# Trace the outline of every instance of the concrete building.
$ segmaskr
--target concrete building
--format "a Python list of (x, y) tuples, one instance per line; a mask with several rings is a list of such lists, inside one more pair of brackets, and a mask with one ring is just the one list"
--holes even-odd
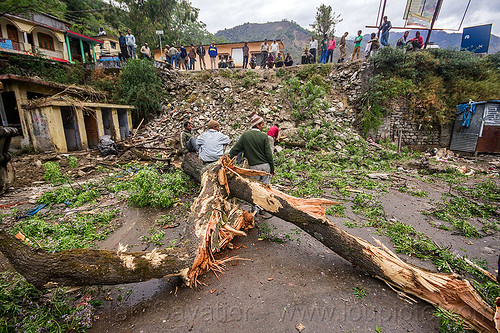
[(100, 40), (104, 43), (95, 45), (96, 56), (99, 61), (119, 61), (120, 46), (119, 45), (119, 37), (115, 36), (107, 35), (93, 37)]
[(21, 54), (33, 56), (38, 55), (55, 61), (72, 63), (78, 61), (82, 63), (95, 62), (97, 57), (93, 46), (104, 42), (100, 40), (71, 31), (70, 30), (70, 23), (64, 21), (51, 15), (43, 13), (30, 13), (23, 17), (15, 15), (7, 14), (0, 17), (0, 53), (15, 54)]
[(66, 152), (97, 147), (100, 136), (109, 135), (116, 141), (124, 140), (129, 136), (132, 128), (132, 121), (130, 111), (133, 107), (126, 105), (119, 105), (103, 103), (94, 103), (65, 100), (42, 100), (38, 103), (24, 107), (27, 117), (28, 129), (33, 147), (39, 151), (47, 151)]
[[(242, 68), (243, 64), (243, 50), (244, 42), (239, 42), (235, 43), (228, 43), (214, 44), (217, 48), (218, 54), (217, 58), (217, 62), (219, 61), (219, 57), (223, 57), (227, 60), (230, 55), (232, 57), (236, 68)], [(260, 47), (263, 41), (257, 41), (247, 42), (249, 49), (249, 59), (253, 53), (257, 58), (257, 64), (261, 64), (261, 56)], [(211, 45), (203, 45), (205, 49), (206, 53), (205, 58), (205, 63), (210, 70), (210, 58), (208, 54), (208, 47)], [(165, 61), (159, 58), (161, 58), (159, 49), (153, 50), (155, 61)], [(277, 40), (281, 52), (282, 54), (284, 49), (284, 45), (281, 40)], [(195, 70), (200, 70), (200, 62), (197, 55), (197, 60), (195, 63)], [(189, 52), (191, 46), (185, 46), (188, 52)], [(268, 46), (274, 41), (272, 40), (268, 40)], [(176, 48), (180, 49), (180, 46)]]
[[(73, 86), (69, 90), (68, 86), (45, 81), (35, 78), (8, 74), (0, 76), (0, 120), (3, 126), (15, 127), (20, 134), (12, 139), (11, 148), (20, 148), (31, 144), (36, 150), (64, 152), (96, 147), (101, 135), (109, 134), (116, 141), (124, 140), (129, 134), (132, 127), (131, 113), (132, 106), (101, 103), (81, 102), (82, 97), (88, 100), (102, 100), (106, 97), (101, 93)], [(59, 98), (53, 98), (56, 93)]]

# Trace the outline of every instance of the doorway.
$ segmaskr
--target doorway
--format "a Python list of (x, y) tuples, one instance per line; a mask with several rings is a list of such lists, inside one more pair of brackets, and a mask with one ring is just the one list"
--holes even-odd
[(129, 136), (129, 127), (127, 114), (126, 110), (122, 109), (118, 109), (118, 114), (119, 124), (120, 134), (121, 140), (123, 140)]
[(61, 114), (63, 125), (66, 142), (68, 152), (69, 151), (81, 150), (81, 141), (78, 129), (78, 125), (75, 113), (73, 109), (68, 107), (61, 107)]
[(96, 148), (99, 142), (98, 127), (97, 122), (96, 115), (95, 111), (90, 111), (90, 110), (84, 112), (84, 117), (85, 129), (87, 137), (88, 147), (90, 148)]
[(12, 42), (12, 45), (14, 50), (20, 50), (19, 38), (18, 31), (16, 27), (12, 25), (7, 25), (7, 32), (8, 40), (9, 38)]
[(108, 135), (115, 140), (114, 133), (111, 109), (107, 108), (101, 108), (103, 126), (105, 135)]

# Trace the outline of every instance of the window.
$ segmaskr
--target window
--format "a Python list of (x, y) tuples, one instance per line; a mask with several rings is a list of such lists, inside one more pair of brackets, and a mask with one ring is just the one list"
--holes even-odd
[(110, 42), (111, 49), (116, 49), (116, 43), (114, 42)]
[(51, 50), (53, 51), (55, 50), (54, 45), (53, 39), (50, 35), (42, 33), (38, 33), (38, 37), (39, 47), (45, 49)]

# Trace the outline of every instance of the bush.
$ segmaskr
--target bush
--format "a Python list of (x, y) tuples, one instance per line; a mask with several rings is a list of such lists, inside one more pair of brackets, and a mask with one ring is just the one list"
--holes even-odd
[(80, 63), (72, 64), (64, 64), (40, 57), (35, 56), (15, 55), (9, 55), (8, 60), (8, 66), (4, 67), (0, 67), (0, 74), (14, 74), (24, 76), (37, 76), (45, 80), (51, 81), (64, 84), (84, 84), (86, 75), (84, 67)]
[[(431, 126), (435, 124), (443, 125), (455, 119), (455, 106), (471, 99), (477, 101), (497, 99), (500, 94), (500, 56), (494, 55), (482, 58), (470, 52), (441, 49), (433, 49), (416, 52), (406, 52), (402, 50), (389, 47), (384, 47), (372, 59), (377, 75), (371, 82), (367, 93), (360, 100), (363, 108), (360, 118), (363, 132), (366, 134), (371, 128), (376, 129), (381, 123), (381, 118), (388, 114), (388, 107), (391, 102), (399, 104), (406, 103), (408, 107), (409, 117), (424, 125)], [(403, 84), (397, 88), (393, 82)]]
[(122, 70), (122, 79), (121, 83), (123, 92), (122, 102), (135, 106), (135, 111), (139, 117), (148, 118), (154, 115), (159, 111), (164, 92), (160, 78), (156, 73), (155, 69), (152, 62), (148, 60), (138, 59), (129, 59)]

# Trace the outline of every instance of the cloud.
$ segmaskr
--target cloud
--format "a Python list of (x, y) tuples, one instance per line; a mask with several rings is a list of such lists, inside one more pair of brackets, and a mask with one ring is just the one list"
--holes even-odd
[[(263, 23), (271, 21), (279, 21), (283, 19), (293, 20), (306, 29), (310, 29), (310, 25), (314, 20), (317, 7), (326, 2), (322, 0), (278, 0), (274, 1), (262, 0), (219, 0), (215, 1), (197, 0), (190, 1), (194, 7), (200, 8), (200, 19), (207, 24), (207, 28), (210, 32), (214, 33), (225, 28), (229, 28), (246, 23)], [(336, 28), (336, 35), (340, 35), (342, 31), (347, 31), (353, 34), (356, 30), (361, 29), (365, 32), (376, 31), (364, 27), (368, 25), (375, 25), (380, 3), (376, 0), (351, 0), (349, 1), (338, 1), (329, 3), (337, 14), (341, 14), (342, 21)], [(500, 1), (482, 0), (475, 0), (471, 3), (466, 17), (463, 26), (469, 26), (493, 23), (498, 20), (500, 13)], [(463, 14), (469, 0), (454, 0), (452, 1), (444, 1), (440, 15), (435, 27), (439, 28), (458, 29)], [(394, 0), (388, 2), (385, 13), (392, 22), (393, 26), (403, 26), (404, 22), (402, 18), (405, 6), (407, 0)], [(500, 25), (493, 24), (493, 33), (500, 36)]]

